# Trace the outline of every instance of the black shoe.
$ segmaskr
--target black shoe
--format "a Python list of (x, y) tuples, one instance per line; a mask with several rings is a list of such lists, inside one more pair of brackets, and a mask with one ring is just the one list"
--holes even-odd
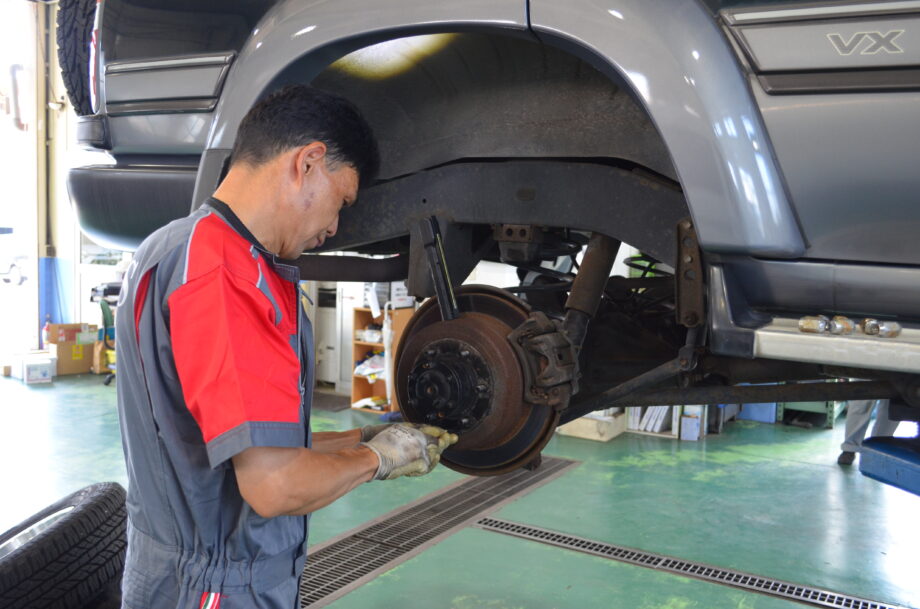
[(854, 463), (855, 457), (855, 452), (847, 451), (842, 451), (837, 460), (837, 464), (843, 466), (850, 466)]

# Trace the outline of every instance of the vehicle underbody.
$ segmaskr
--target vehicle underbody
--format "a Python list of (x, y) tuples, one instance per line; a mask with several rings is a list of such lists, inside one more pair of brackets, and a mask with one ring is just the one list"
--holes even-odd
[[(425, 301), (404, 332), (396, 357), (396, 380), (399, 408), (411, 422), (437, 424), (461, 435), (460, 443), (443, 455), (445, 464), (459, 471), (480, 475), (498, 474), (535, 463), (556, 426), (593, 411), (618, 406), (673, 405), (893, 398), (893, 412), (912, 421), (920, 404), (920, 380), (915, 375), (840, 366), (712, 354), (707, 334), (710, 296), (704, 277), (705, 261), (677, 185), (662, 178), (605, 164), (565, 161), (511, 161), (455, 164), (372, 188), (363, 194), (362, 206), (343, 211), (340, 233), (326, 245), (329, 250), (360, 242), (348, 249), (375, 257), (304, 255), (299, 261), (304, 279), (348, 281), (408, 280), (410, 293)], [(670, 218), (670, 229), (636, 233), (659, 258), (644, 253), (628, 260), (635, 277), (610, 276), (621, 241), (603, 233), (629, 228), (629, 214), (614, 226), (606, 214), (586, 215), (583, 210), (601, 209), (612, 200), (628, 201), (657, 219)], [(480, 261), (498, 262), (516, 267), (520, 284), (502, 288), (461, 284)], [(575, 226), (538, 225), (534, 221), (552, 222), (568, 215), (565, 194), (583, 203)], [(646, 217), (636, 217), (635, 231), (652, 225)], [(843, 378), (854, 380), (846, 383), (797, 381), (830, 381)], [(526, 203), (526, 211), (516, 212), (514, 204)]]

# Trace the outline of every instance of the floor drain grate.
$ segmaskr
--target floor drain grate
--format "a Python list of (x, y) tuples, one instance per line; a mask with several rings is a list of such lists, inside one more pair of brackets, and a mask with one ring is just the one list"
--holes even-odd
[(459, 529), (474, 523), (506, 503), (550, 481), (576, 465), (576, 461), (544, 456), (540, 467), (532, 471), (522, 469), (497, 477), (467, 478), (387, 514), (358, 528), (310, 549), (308, 560), (301, 577), (300, 594), (302, 607), (322, 607), (385, 571), (415, 555)]
[(859, 598), (848, 595), (749, 574), (642, 551), (561, 533), (545, 529), (492, 518), (484, 518), (476, 523), (480, 528), (564, 548), (712, 582), (755, 591), (774, 596), (822, 607), (850, 609), (905, 609), (898, 606)]

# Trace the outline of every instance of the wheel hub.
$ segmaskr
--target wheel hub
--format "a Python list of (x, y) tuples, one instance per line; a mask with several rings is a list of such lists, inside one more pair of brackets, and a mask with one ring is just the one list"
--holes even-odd
[(463, 341), (454, 339), (443, 339), (431, 342), (417, 359), (408, 377), (408, 404), (425, 413), (426, 421), (456, 433), (468, 431), (476, 427), (489, 413), (492, 396), (493, 378), (481, 354), (471, 345)]
[(431, 298), (415, 314), (403, 332), (396, 358), (396, 391), (403, 414), (409, 422), (435, 424), (459, 435), (459, 441), (442, 455), (442, 463), (457, 471), (479, 475), (500, 474), (525, 465), (537, 457), (555, 428), (559, 416), (550, 407), (524, 402), (524, 372), (507, 336), (529, 317), (528, 306), (508, 292), (483, 286), (463, 286), (456, 293), (460, 317), (449, 321), (442, 320), (436, 300)]

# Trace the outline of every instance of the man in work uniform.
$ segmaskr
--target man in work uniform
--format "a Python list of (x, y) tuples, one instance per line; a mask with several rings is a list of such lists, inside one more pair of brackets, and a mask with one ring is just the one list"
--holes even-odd
[(128, 549), (123, 584), (123, 606), (130, 609), (219, 608), (292, 609), (298, 605), (297, 582), (304, 563), (309, 514), (369, 480), (428, 473), (456, 437), (437, 428), (396, 425), (311, 434), (309, 422), (313, 374), (312, 330), (298, 299), (298, 270), (290, 261), (336, 232), (340, 208), (355, 203), (359, 182), (370, 182), (378, 164), (376, 144), (367, 123), (348, 101), (302, 86), (288, 87), (259, 102), (242, 121), (227, 175), (211, 200), (190, 215), (157, 231), (140, 246), (125, 282), (118, 313), (118, 404), (128, 472)]

